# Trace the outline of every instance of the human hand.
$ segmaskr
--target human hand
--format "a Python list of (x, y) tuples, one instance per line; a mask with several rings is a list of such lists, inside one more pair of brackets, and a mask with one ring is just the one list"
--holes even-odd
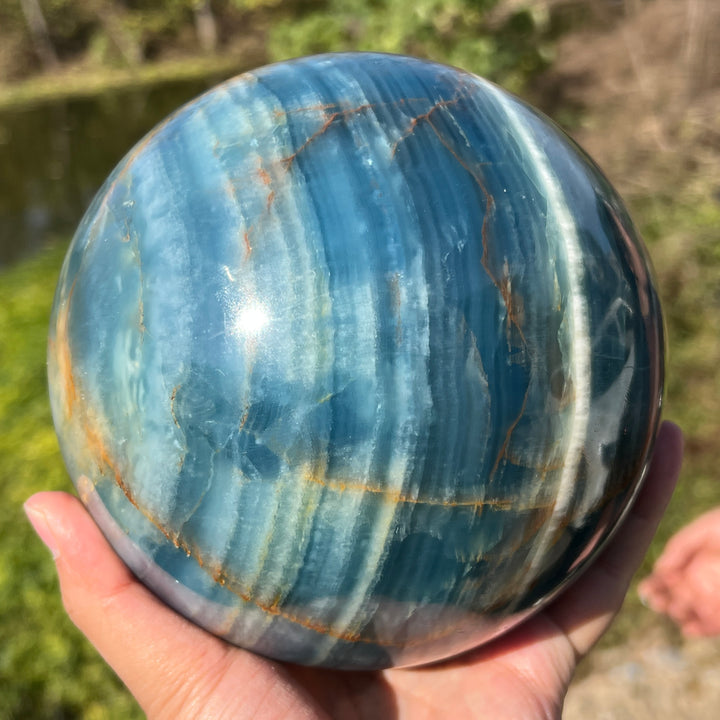
[(655, 611), (666, 614), (678, 624), (684, 634), (688, 636), (720, 635), (720, 507), (700, 516), (672, 537), (654, 567), (652, 574), (640, 584), (638, 590), (643, 600)]
[(263, 720), (295, 718), (385, 719), (474, 718), (512, 719), (559, 718), (566, 692), (577, 663), (604, 633), (621, 605), (633, 573), (640, 564), (676, 483), (683, 453), (680, 429), (664, 422), (646, 483), (620, 531), (594, 564), (555, 601), (504, 637), (450, 661), (422, 668), (356, 673), (303, 668), (268, 660), (220, 641), (176, 614), (139, 583), (116, 556), (79, 501), (66, 493), (43, 492), (30, 497), (25, 507), (33, 526), (54, 555), (66, 612), (120, 676), (150, 718), (225, 718)]

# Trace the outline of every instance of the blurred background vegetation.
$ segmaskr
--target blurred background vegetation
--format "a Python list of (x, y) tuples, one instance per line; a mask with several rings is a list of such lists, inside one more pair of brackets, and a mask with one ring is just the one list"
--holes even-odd
[[(368, 49), (410, 53), (456, 64), (488, 77), (530, 100), (559, 121), (602, 165), (627, 202), (654, 258), (669, 331), (669, 360), (665, 413), (687, 432), (687, 456), (682, 481), (642, 572), (646, 570), (672, 532), (720, 499), (720, 125), (720, 3), (709, 0), (244, 0), (0, 0), (0, 718), (140, 718), (133, 700), (63, 614), (52, 562), (24, 519), (21, 504), (36, 489), (71, 489), (53, 433), (45, 387), (45, 335), (55, 279), (72, 231), (99, 184), (130, 146), (171, 110), (224, 77), (265, 62), (326, 50)], [(605, 644), (619, 643), (650, 628), (663, 631), (672, 642), (681, 642), (667, 623), (645, 611), (632, 592)]]

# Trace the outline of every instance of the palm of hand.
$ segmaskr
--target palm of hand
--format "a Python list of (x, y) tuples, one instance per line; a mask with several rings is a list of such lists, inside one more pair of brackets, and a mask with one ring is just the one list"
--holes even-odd
[[(168, 675), (163, 682), (176, 687), (180, 678), (184, 679), (182, 690), (169, 693), (157, 693), (156, 676), (135, 677), (126, 680), (151, 718), (227, 717), (277, 720), (288, 718), (340, 718), (344, 720), (459, 718), (559, 718), (563, 699), (578, 657), (587, 650), (587, 645), (610, 620), (610, 614), (599, 615), (588, 625), (579, 626), (566, 634), (552, 617), (556, 612), (574, 614), (563, 602), (550, 611), (540, 614), (499, 641), (449, 662), (418, 669), (396, 669), (374, 673), (353, 673), (289, 666), (271, 662), (211, 638), (202, 657), (196, 655), (191, 666), (168, 667)], [(575, 649), (571, 637), (582, 645)]]
[(549, 614), (543, 613), (502, 639), (486, 647), (451, 661), (425, 668), (387, 671), (380, 673), (355, 674), (338, 672), (326, 672), (297, 668), (289, 672), (310, 694), (319, 711), (317, 716), (344, 719), (411, 718), (419, 720), (443, 717), (472, 718), (550, 718), (559, 717), (566, 688), (570, 681), (576, 660), (576, 651), (570, 640)]
[(38, 534), (54, 553), (65, 606), (70, 616), (120, 676), (150, 718), (223, 718), (265, 720), (296, 718), (388, 719), (473, 718), (559, 718), (565, 693), (578, 659), (598, 640), (621, 605), (632, 576), (648, 546), (677, 479), (682, 453), (680, 430), (666, 423), (661, 431), (647, 482), (619, 533), (595, 563), (576, 583), (538, 614), (495, 642), (448, 662), (425, 668), (389, 670), (372, 674), (325, 671), (272, 662), (223, 643), (169, 610), (133, 577), (111, 549), (78, 500), (64, 493), (40, 493), (26, 502), (26, 511)]

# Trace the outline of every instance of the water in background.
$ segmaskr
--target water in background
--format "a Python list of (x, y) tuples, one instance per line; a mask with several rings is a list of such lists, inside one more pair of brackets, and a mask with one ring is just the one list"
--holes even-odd
[(31, 254), (49, 241), (70, 236), (102, 182), (117, 163), (138, 140), (169, 113), (213, 85), (218, 79), (196, 80), (103, 94), (99, 96), (42, 104), (26, 109), (0, 112), (0, 267), (9, 265)]

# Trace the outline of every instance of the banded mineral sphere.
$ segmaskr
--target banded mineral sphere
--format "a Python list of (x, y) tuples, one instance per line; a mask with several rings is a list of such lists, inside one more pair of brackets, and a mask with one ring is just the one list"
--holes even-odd
[(466, 72), (425, 61), (376, 53), (317, 56), (266, 67), (222, 84), (172, 115), (131, 151), (101, 188), (72, 242), (59, 280), (49, 337), (49, 375), (54, 420), (69, 471), (96, 522), (137, 577), (180, 613), (232, 643), (283, 661), (364, 670), (437, 661), (491, 639), (538, 608), (587, 565), (619, 521), (642, 481), (658, 426), (663, 369), (662, 322), (644, 250), (618, 197), (591, 161), (552, 122), (499, 88)]

